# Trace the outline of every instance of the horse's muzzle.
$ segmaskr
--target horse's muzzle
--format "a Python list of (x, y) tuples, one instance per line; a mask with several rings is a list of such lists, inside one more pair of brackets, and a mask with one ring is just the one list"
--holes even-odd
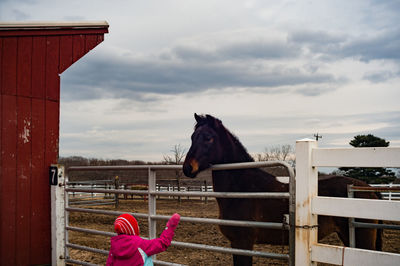
[(191, 159), (187, 162), (186, 160), (183, 166), (183, 171), (186, 176), (188, 177), (195, 178), (199, 170), (199, 164), (197, 160), (195, 159)]

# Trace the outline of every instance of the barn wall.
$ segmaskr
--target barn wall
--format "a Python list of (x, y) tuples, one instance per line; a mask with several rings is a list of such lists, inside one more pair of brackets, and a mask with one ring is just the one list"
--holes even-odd
[(59, 74), (101, 42), (108, 26), (102, 29), (30, 30), (10, 30), (0, 31), (0, 190), (0, 265), (17, 265), (50, 264), (51, 258), (50, 189), (48, 174), (48, 167), (58, 161), (59, 124), (60, 80)]

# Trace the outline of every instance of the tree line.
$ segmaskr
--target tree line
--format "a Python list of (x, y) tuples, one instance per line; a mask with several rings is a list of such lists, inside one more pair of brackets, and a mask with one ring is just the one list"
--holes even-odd
[[(370, 184), (385, 184), (393, 182), (396, 180), (396, 176), (392, 169), (382, 168), (348, 167), (340, 167), (339, 169), (329, 174), (342, 175), (358, 179)], [(269, 148), (265, 148), (264, 152), (255, 155), (255, 159), (259, 161), (271, 161), (275, 160), (284, 161), (295, 167), (296, 160), (293, 147), (290, 145), (277, 145)], [(371, 134), (365, 135), (357, 135), (348, 143), (352, 146), (357, 148), (368, 147), (389, 147), (390, 142), (382, 138), (377, 137)]]
[[(79, 156), (61, 157), (58, 162), (67, 168), (70, 166), (98, 166), (102, 165), (107, 166), (130, 165), (163, 164), (173, 164), (177, 165), (182, 164), (186, 154), (186, 149), (179, 144), (174, 146), (168, 155), (163, 155), (162, 161), (158, 162), (147, 162), (139, 160), (130, 160), (116, 159), (108, 160), (93, 158), (87, 158)], [(390, 183), (396, 180), (396, 176), (392, 169), (383, 168), (347, 167), (342, 167), (330, 174), (343, 175), (361, 180), (371, 184), (378, 183)], [(294, 148), (290, 145), (287, 144), (283, 145), (278, 145), (265, 148), (264, 152), (253, 155), (256, 161), (285, 161), (295, 168), (296, 160), (294, 153)], [(69, 177), (72, 181), (76, 175), (89, 180), (109, 179), (119, 175), (120, 179), (132, 178), (132, 173), (125, 171), (109, 171), (105, 172), (99, 171), (93, 172), (73, 172)], [(354, 147), (388, 147), (390, 142), (370, 134), (366, 135), (357, 135), (348, 143)], [(147, 181), (147, 171), (135, 171), (135, 178), (143, 181)], [(175, 171), (174, 176), (179, 187), (180, 186), (182, 175), (182, 171)]]

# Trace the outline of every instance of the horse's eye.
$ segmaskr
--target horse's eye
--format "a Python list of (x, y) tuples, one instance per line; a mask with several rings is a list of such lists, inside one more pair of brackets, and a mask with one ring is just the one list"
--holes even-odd
[(210, 136), (205, 136), (204, 138), (205, 142), (210, 143), (212, 143), (214, 140), (215, 139)]

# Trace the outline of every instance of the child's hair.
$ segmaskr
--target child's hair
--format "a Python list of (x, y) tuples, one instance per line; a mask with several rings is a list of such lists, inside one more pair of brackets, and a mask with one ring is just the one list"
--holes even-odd
[(139, 236), (139, 227), (137, 222), (135, 218), (131, 215), (127, 213), (121, 215), (115, 220), (114, 225), (115, 232), (119, 235), (120, 234), (135, 235)]

